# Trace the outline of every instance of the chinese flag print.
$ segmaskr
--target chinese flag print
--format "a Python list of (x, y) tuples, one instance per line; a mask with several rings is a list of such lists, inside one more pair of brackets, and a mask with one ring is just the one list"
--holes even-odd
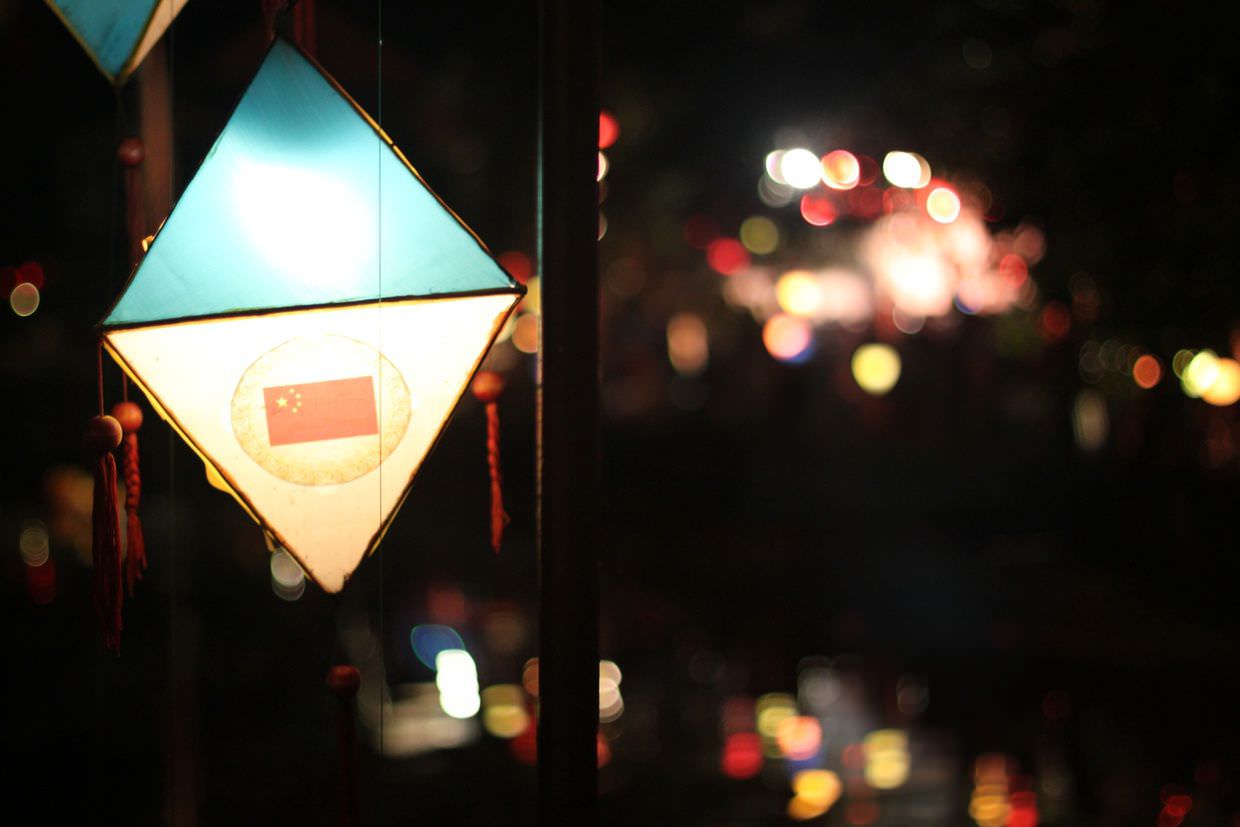
[(378, 434), (373, 377), (367, 376), (357, 377), (263, 388), (263, 393), (270, 446), (277, 446)]

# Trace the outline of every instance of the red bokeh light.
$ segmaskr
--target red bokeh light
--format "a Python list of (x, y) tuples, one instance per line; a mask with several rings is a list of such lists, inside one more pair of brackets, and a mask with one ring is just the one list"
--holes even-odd
[(513, 250), (503, 253), (498, 257), (498, 261), (502, 268), (521, 284), (527, 284), (533, 273), (533, 266), (530, 257), (522, 252)]
[(834, 222), (838, 216), (838, 210), (830, 198), (824, 192), (810, 192), (802, 197), (800, 207), (802, 216), (807, 223), (816, 226), (828, 226)]
[(1134, 382), (1140, 387), (1147, 390), (1156, 386), (1161, 380), (1163, 370), (1160, 362), (1154, 355), (1144, 354), (1137, 358), (1133, 365), (1132, 372)]
[(722, 773), (732, 779), (746, 779), (754, 777), (760, 772), (763, 761), (761, 739), (755, 732), (729, 734), (725, 741), (721, 764)]
[(859, 166), (859, 173), (858, 186), (869, 186), (873, 184), (877, 181), (880, 171), (880, 167), (876, 160), (868, 156), (862, 155), (858, 155), (857, 159)]
[(730, 238), (718, 238), (708, 244), (706, 250), (707, 261), (711, 268), (723, 275), (729, 276), (737, 273), (749, 266), (750, 262), (749, 254), (744, 247), (738, 240)]
[(601, 110), (599, 117), (599, 141), (598, 145), (600, 149), (605, 149), (610, 147), (615, 143), (619, 136), (620, 130), (618, 122), (614, 116), (606, 110)]
[(1071, 323), (1071, 311), (1059, 301), (1051, 301), (1044, 307), (1039, 320), (1040, 332), (1046, 341), (1055, 342), (1061, 341), (1070, 333)]
[(999, 275), (1013, 287), (1018, 288), (1022, 286), (1028, 278), (1028, 265), (1022, 257), (1013, 253), (1008, 253), (1001, 258), (998, 267)]
[(882, 190), (867, 186), (863, 186), (848, 192), (848, 208), (850, 212), (858, 217), (866, 219), (875, 219), (883, 212), (884, 199)]

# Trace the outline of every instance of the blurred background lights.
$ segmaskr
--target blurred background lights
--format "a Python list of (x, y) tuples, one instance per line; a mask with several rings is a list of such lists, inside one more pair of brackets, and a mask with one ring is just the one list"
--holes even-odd
[(783, 150), (776, 150), (769, 153), (765, 156), (764, 166), (766, 174), (769, 180), (777, 184), (787, 186), (788, 182), (784, 178), (782, 172), (782, 161), (785, 151)]
[(1220, 367), (1217, 355), (1212, 350), (1202, 350), (1194, 355), (1183, 369), (1181, 376), (1181, 382), (1184, 393), (1190, 397), (1195, 398), (1201, 397), (1210, 387), (1220, 375)]
[(510, 739), (517, 737), (531, 725), (531, 719), (525, 707), (525, 700), (522, 688), (514, 684), (499, 684), (488, 687), (481, 692), (481, 700), (483, 712), (483, 726), (487, 732), (497, 738)]
[(597, 171), (596, 176), (598, 181), (602, 181), (606, 176), (609, 170), (609, 163), (605, 154), (600, 150), (598, 154)]
[(787, 813), (790, 818), (800, 821), (816, 818), (826, 813), (839, 799), (842, 792), (842, 785), (837, 773), (822, 768), (797, 771), (793, 776), (791, 784), (795, 796), (787, 804)]
[(803, 219), (812, 226), (826, 227), (833, 223), (838, 216), (838, 209), (828, 195), (824, 192), (812, 192), (804, 195), (801, 200), (800, 209)]
[(863, 747), (865, 758), (864, 776), (867, 784), (876, 789), (888, 790), (900, 787), (907, 781), (910, 769), (910, 762), (907, 733), (901, 730), (887, 729), (872, 732), (865, 736)]
[(9, 301), (12, 311), (20, 317), (28, 317), (37, 311), (40, 303), (40, 291), (33, 283), (24, 282), (15, 286), (9, 296)]
[(678, 313), (668, 321), (666, 332), (668, 356), (669, 361), (675, 370), (682, 375), (695, 375), (701, 373), (709, 362), (709, 341), (707, 327), (698, 315), (691, 313)]
[(926, 201), (926, 212), (934, 220), (942, 224), (949, 224), (953, 222), (959, 217), (961, 210), (961, 204), (959, 196), (952, 190), (946, 187), (935, 187), (928, 195)]
[(286, 601), (294, 601), (300, 598), (304, 592), (306, 587), (304, 572), (295, 559), (281, 548), (271, 555), (269, 565), (272, 589), (277, 596)]
[(1088, 388), (1078, 392), (1073, 405), (1073, 433), (1078, 446), (1086, 452), (1096, 452), (1104, 446), (1109, 434), (1109, 418), (1105, 398), (1096, 389)]
[(817, 315), (823, 303), (823, 289), (818, 277), (806, 270), (792, 270), (781, 275), (775, 285), (775, 296), (780, 307), (786, 312), (796, 316), (812, 318)]
[(765, 346), (770, 355), (781, 361), (796, 361), (807, 355), (811, 347), (813, 334), (810, 325), (805, 319), (785, 313), (778, 313), (767, 320), (763, 328), (762, 337)]
[(618, 122), (614, 116), (606, 110), (601, 110), (599, 117), (599, 149), (605, 149), (611, 147), (619, 137), (620, 129)]
[(1150, 354), (1143, 354), (1137, 358), (1133, 364), (1132, 373), (1134, 382), (1143, 389), (1152, 389), (1161, 381), (1163, 370), (1160, 361), (1154, 356)]
[(764, 761), (760, 737), (754, 732), (737, 732), (726, 736), (721, 757), (721, 771), (727, 777), (738, 780), (752, 778), (760, 772)]
[(882, 165), (883, 175), (892, 186), (909, 189), (914, 189), (924, 186), (929, 183), (931, 176), (931, 171), (928, 163), (921, 156), (914, 153), (902, 151), (891, 151), (885, 156)]
[(438, 655), (443, 651), (465, 648), (461, 636), (451, 626), (436, 624), (424, 624), (414, 626), (410, 633), (410, 645), (415, 655), (427, 668), (435, 669)]
[(538, 352), (539, 342), (539, 316), (534, 313), (524, 313), (517, 318), (511, 337), (511, 342), (516, 349), (523, 353), (532, 354)]
[(40, 521), (34, 520), (24, 524), (19, 535), (19, 552), (24, 563), (29, 567), (36, 568), (44, 565), (49, 560), (49, 537), (46, 525)]
[(1201, 398), (1209, 404), (1220, 407), (1230, 406), (1240, 400), (1240, 363), (1233, 359), (1224, 357), (1216, 360), (1216, 373), (1213, 381), (1201, 392)]
[(469, 718), (478, 713), (481, 705), (476, 665), (469, 653), (462, 649), (446, 649), (439, 652), (435, 659), (436, 673), (436, 686), (439, 691), (439, 703), (444, 713), (451, 717), (459, 719)]
[(802, 148), (796, 148), (785, 151), (780, 157), (778, 163), (779, 176), (778, 180), (797, 189), (806, 190), (811, 189), (818, 185), (822, 174), (822, 169), (819, 157), (809, 150)]
[(734, 275), (749, 266), (750, 260), (748, 252), (740, 242), (731, 238), (717, 238), (709, 242), (706, 248), (706, 256), (708, 265), (717, 272), (726, 276)]
[(818, 755), (822, 742), (821, 726), (817, 718), (806, 716), (794, 715), (786, 717), (779, 722), (775, 730), (775, 738), (780, 750), (785, 757), (792, 761), (806, 761)]
[(889, 345), (882, 343), (871, 343), (860, 346), (854, 353), (851, 360), (851, 367), (853, 378), (861, 389), (872, 395), (883, 395), (889, 392), (899, 380), (901, 372), (901, 360), (897, 351)]
[(841, 190), (849, 190), (854, 188), (858, 185), (861, 174), (861, 167), (857, 158), (850, 152), (841, 149), (829, 152), (821, 161), (822, 170), (821, 175), (823, 183), (832, 189)]
[(774, 222), (763, 216), (751, 216), (742, 223), (739, 234), (741, 242), (748, 251), (756, 255), (768, 255), (777, 249), (779, 242), (779, 231)]
[(624, 705), (620, 690), (621, 673), (618, 667), (614, 662), (602, 659), (599, 663), (599, 720), (603, 723), (609, 723), (618, 719), (624, 711)]

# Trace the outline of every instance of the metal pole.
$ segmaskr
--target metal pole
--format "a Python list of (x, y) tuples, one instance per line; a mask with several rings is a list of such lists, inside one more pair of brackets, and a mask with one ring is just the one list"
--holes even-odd
[(597, 266), (598, 0), (542, 0), (540, 8), (541, 62), (541, 126), (539, 140), (539, 253), (542, 319), (539, 372), (538, 425), (538, 536), (540, 579), (540, 711), (538, 737), (540, 820), (543, 825), (586, 827), (596, 823), (598, 696), (597, 474), (598, 470), (598, 289)]

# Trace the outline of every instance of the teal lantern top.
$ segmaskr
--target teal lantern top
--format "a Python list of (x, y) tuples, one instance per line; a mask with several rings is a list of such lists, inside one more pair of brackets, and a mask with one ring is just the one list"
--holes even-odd
[(389, 299), (520, 289), (458, 218), (433, 194), (386, 135), (309, 58), (284, 39), (277, 39), (224, 129), (153, 242), (122, 296), (104, 320), (104, 327), (213, 316), (281, 308), (325, 306)]
[(103, 73), (114, 83), (123, 83), (162, 35), (187, 0), (46, 0), (47, 4), (64, 22)]

